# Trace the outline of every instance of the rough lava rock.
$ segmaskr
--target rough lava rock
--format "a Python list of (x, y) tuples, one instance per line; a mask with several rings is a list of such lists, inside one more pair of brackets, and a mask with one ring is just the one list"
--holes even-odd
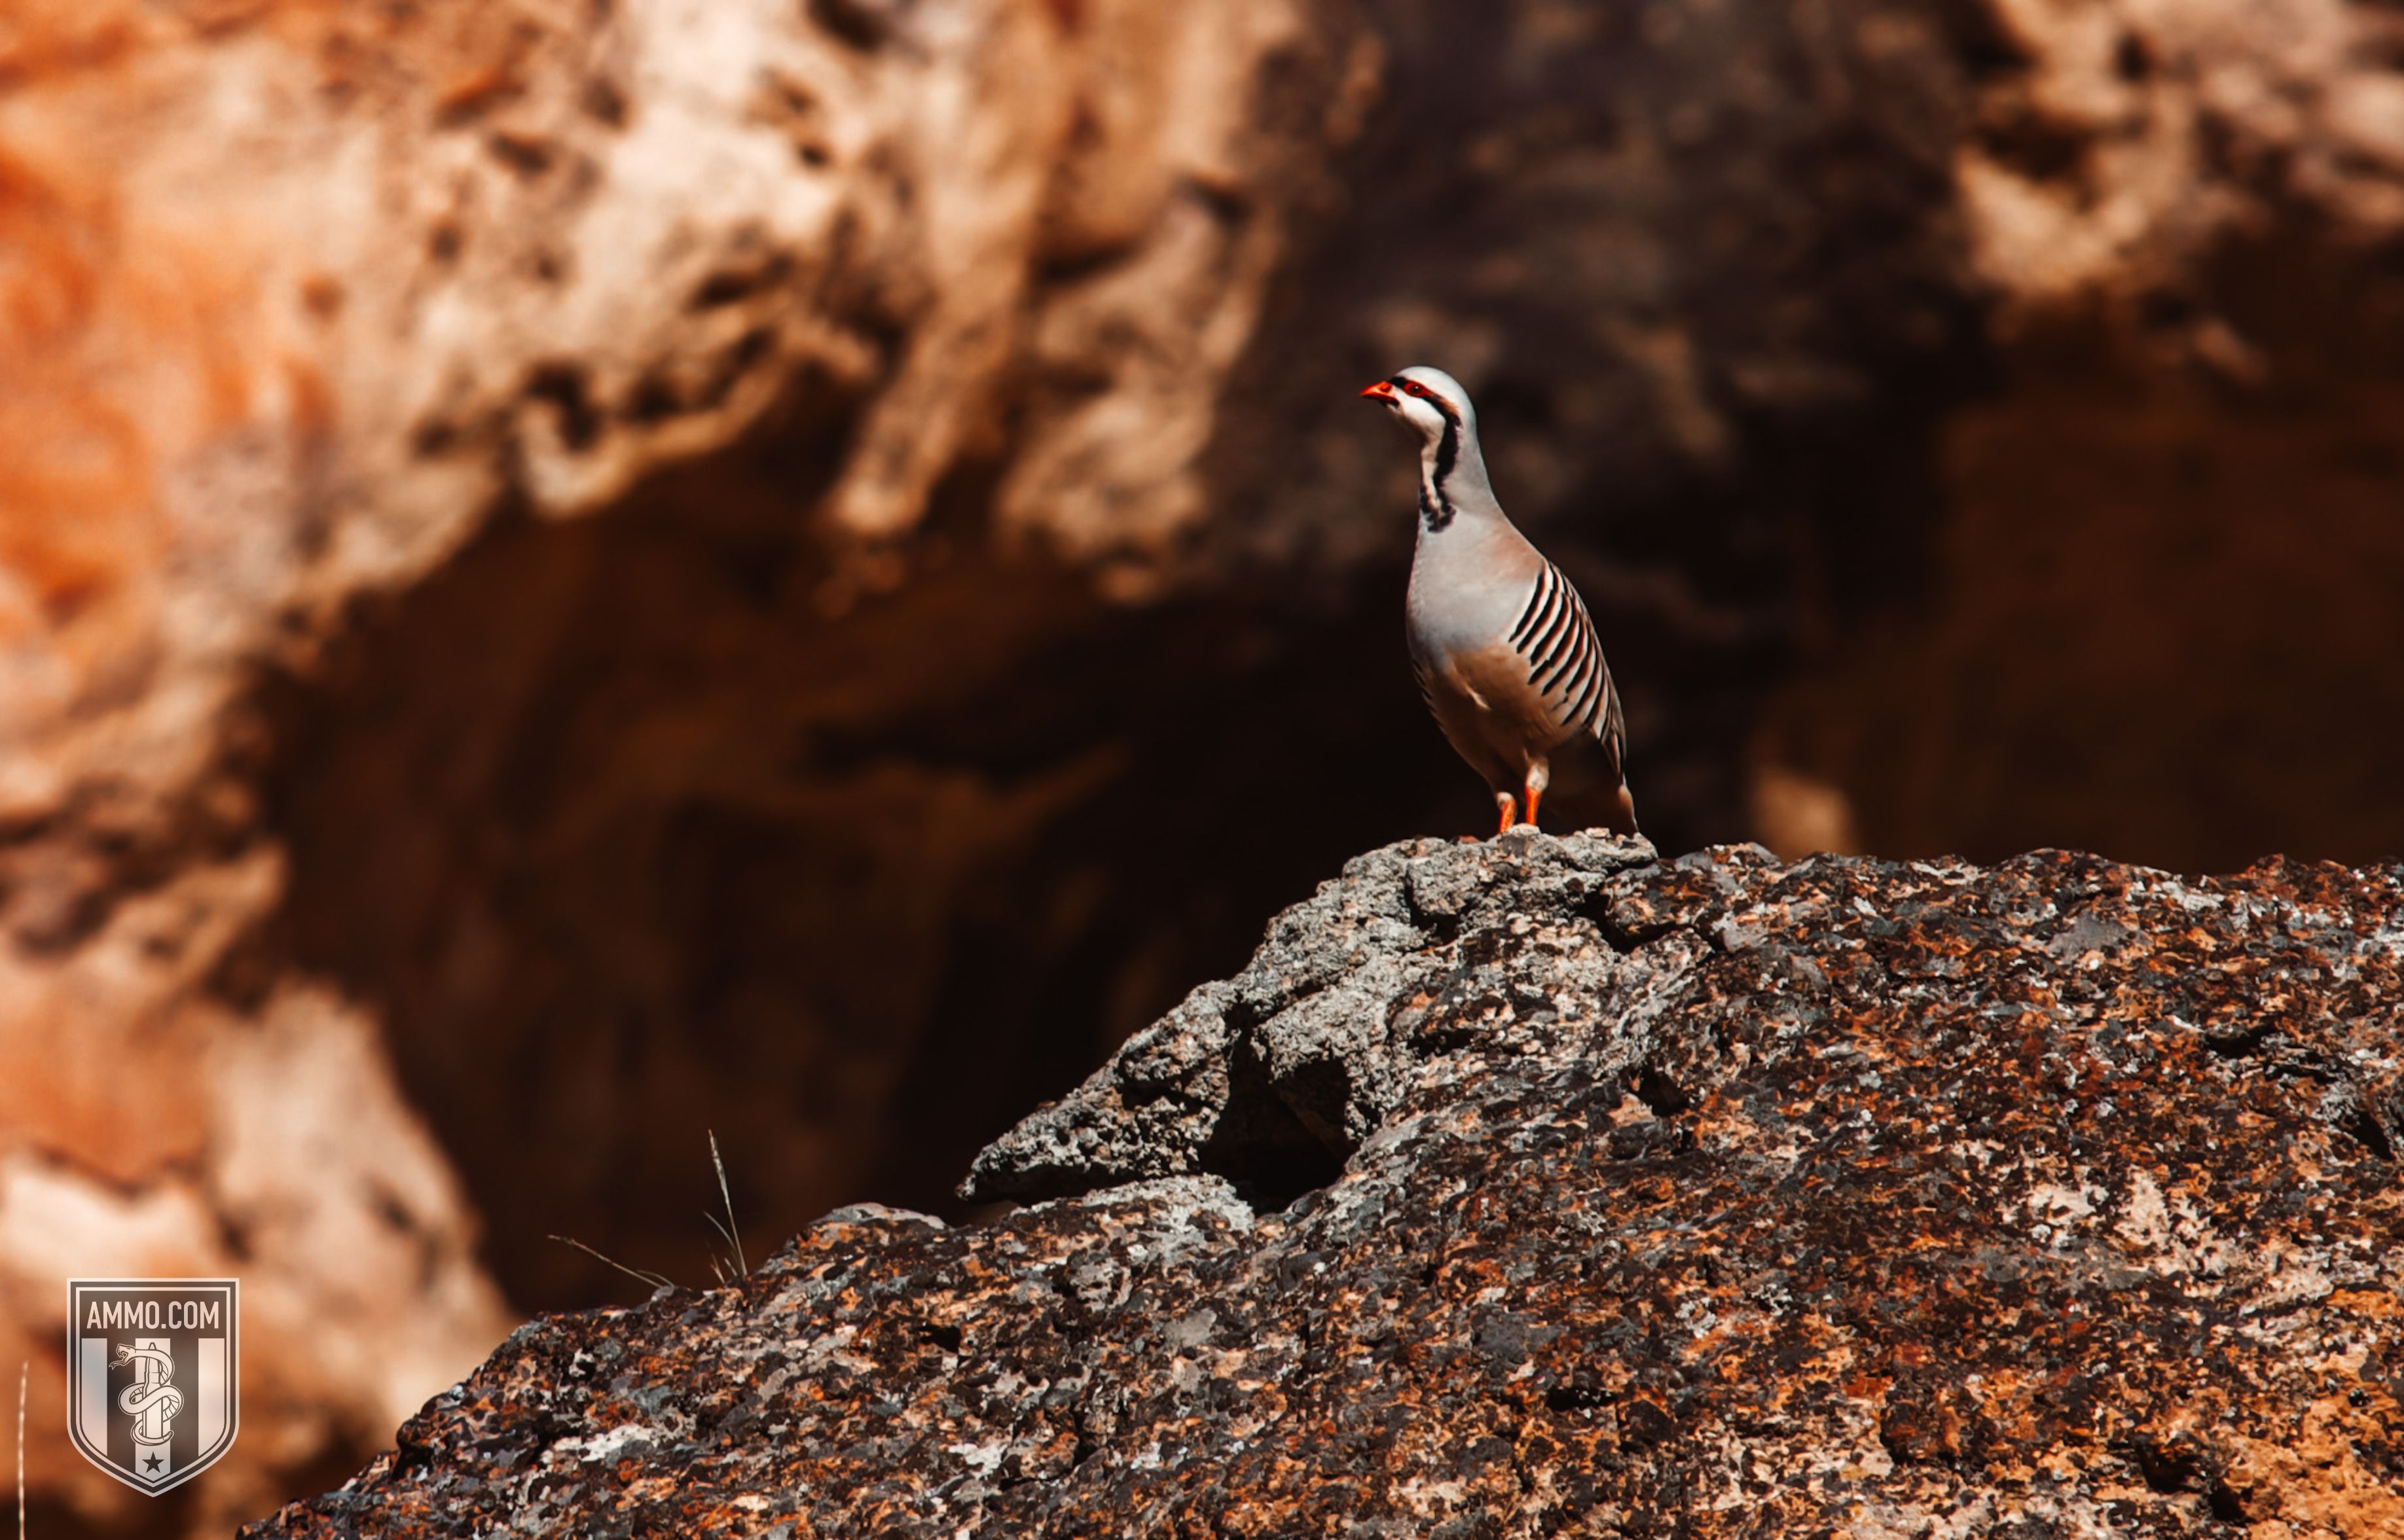
[(971, 1229), (875, 1207), (834, 1213), (737, 1285), (528, 1325), (350, 1484), (249, 1531), (254, 1536), (475, 1534), (896, 1535), (2208, 1534), (2389, 1536), (2404, 1532), (2404, 872), (2275, 864), (2205, 882), (2049, 851), (1991, 867), (1821, 857), (1784, 867), (1751, 847), (1656, 863), (1642, 843), (1520, 835), (1472, 848), (1423, 841), (1375, 851), (1279, 920), (1244, 974), (1209, 986), (978, 1160), (973, 1190), (1047, 1200)]

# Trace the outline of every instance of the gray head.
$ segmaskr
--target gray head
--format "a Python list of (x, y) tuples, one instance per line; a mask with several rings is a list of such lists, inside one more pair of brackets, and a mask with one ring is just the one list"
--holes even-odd
[(1418, 430), (1423, 439), (1420, 509), (1423, 523), (1430, 532), (1443, 531), (1462, 509), (1500, 515), (1489, 483), (1476, 434), (1475, 410), (1465, 389), (1448, 373), (1429, 366), (1412, 366), (1363, 390), (1362, 396), (1381, 401), (1393, 414)]

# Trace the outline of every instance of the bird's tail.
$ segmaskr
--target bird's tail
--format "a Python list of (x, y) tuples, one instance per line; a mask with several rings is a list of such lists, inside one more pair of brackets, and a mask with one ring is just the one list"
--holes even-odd
[(1640, 833), (1630, 793), (1624, 783), (1614, 787), (1586, 789), (1572, 793), (1556, 792), (1547, 796), (1543, 806), (1546, 823), (1562, 829), (1583, 830), (1599, 827), (1628, 837)]

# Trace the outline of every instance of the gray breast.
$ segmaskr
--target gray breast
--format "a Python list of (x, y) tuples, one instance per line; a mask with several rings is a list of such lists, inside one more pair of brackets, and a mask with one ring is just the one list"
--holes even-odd
[(1433, 660), (1481, 650), (1500, 644), (1525, 605), (1536, 573), (1544, 562), (1507, 524), (1461, 519), (1443, 532), (1422, 534), (1416, 549), (1407, 599), (1408, 624), (1414, 650)]

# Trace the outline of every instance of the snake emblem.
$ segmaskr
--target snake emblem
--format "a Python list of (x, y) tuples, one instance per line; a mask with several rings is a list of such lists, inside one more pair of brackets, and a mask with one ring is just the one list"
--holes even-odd
[(184, 1394), (172, 1383), (174, 1367), (170, 1354), (164, 1350), (120, 1343), (116, 1349), (117, 1365), (134, 1364), (137, 1380), (119, 1394), (119, 1408), (135, 1420), (134, 1437), (145, 1444), (166, 1440), (170, 1423), (184, 1405)]

